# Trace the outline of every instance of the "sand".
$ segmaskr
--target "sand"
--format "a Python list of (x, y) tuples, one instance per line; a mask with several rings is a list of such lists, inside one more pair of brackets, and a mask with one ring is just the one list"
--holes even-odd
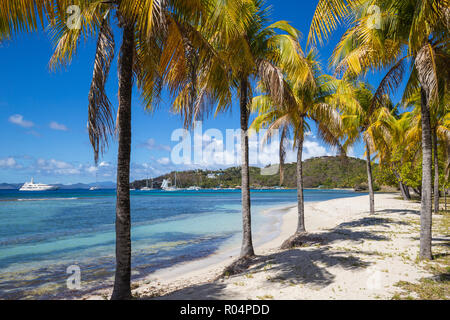
[[(281, 243), (294, 233), (297, 222), (297, 211), (294, 205), (277, 211), (281, 219), (279, 236), (255, 247), (256, 259), (246, 273), (216, 280), (217, 276), (222, 273), (224, 268), (236, 259), (240, 248), (231, 248), (217, 253), (207, 258), (182, 264), (153, 273), (138, 283), (133, 283), (133, 294), (143, 299), (184, 299), (188, 300), (205, 299), (390, 299), (400, 289), (394, 285), (399, 281), (417, 282), (421, 278), (431, 276), (416, 259), (419, 249), (419, 222), (420, 204), (401, 200), (397, 194), (375, 194), (376, 215), (370, 216), (368, 210), (368, 195), (305, 204), (305, 220), (307, 231), (321, 240), (317, 243), (288, 250), (280, 250)], [(110, 294), (111, 290), (103, 290), (84, 297), (84, 299), (102, 299)]]

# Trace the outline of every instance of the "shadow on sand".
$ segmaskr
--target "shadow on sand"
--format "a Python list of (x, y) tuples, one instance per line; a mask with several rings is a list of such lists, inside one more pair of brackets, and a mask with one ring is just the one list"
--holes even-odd
[[(337, 266), (349, 270), (360, 270), (369, 267), (371, 263), (351, 254), (373, 255), (374, 253), (361, 250), (332, 249), (329, 244), (338, 241), (349, 241), (357, 246), (367, 240), (386, 241), (390, 239), (380, 234), (384, 231), (362, 231), (352, 230), (352, 228), (375, 226), (379, 226), (387, 228), (394, 224), (407, 224), (400, 221), (395, 221), (391, 219), (373, 216), (374, 217), (366, 217), (350, 222), (343, 223), (332, 229), (320, 233), (310, 234), (318, 241), (307, 247), (298, 247), (266, 255), (261, 255), (253, 258), (244, 274), (255, 276), (270, 271), (265, 277), (268, 286), (275, 282), (282, 287), (300, 284), (311, 286), (319, 289), (334, 283), (335, 275), (329, 272), (329, 268)], [(230, 285), (220, 280), (212, 282), (189, 286), (156, 299), (223, 299), (226, 295), (225, 288)]]

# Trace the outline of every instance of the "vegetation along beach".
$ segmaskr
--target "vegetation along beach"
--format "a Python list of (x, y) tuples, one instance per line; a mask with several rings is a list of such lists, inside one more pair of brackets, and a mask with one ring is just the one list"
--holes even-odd
[(203, 300), (263, 301), (267, 304), (242, 304), (254, 316), (278, 317), (271, 305), (277, 300), (450, 300), (450, 209), (449, 205), (450, 149), (450, 98), (449, 0), (318, 0), (314, 1), (230, 0), (2, 0), (0, 6), (0, 112), (0, 300), (146, 300), (149, 305), (160, 300), (182, 300), (187, 302), (169, 309), (167, 315), (211, 317), (240, 311), (236, 305), (185, 304)]

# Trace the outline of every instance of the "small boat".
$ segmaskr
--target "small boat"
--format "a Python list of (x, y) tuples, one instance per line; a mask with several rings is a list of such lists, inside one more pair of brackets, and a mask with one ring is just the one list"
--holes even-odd
[(152, 180), (151, 187), (149, 187), (148, 180), (146, 180), (146, 186), (140, 189), (142, 191), (149, 191), (156, 190), (153, 187), (153, 178)]
[(56, 186), (49, 185), (38, 183), (34, 183), (34, 179), (32, 178), (30, 182), (26, 182), (19, 190), (20, 191), (51, 191), (56, 190), (59, 188)]
[(171, 179), (164, 179), (162, 185), (161, 184), (161, 189), (165, 191), (175, 191), (179, 190), (176, 185), (176, 171), (175, 173), (175, 183), (173, 187), (171, 184)]
[(186, 189), (189, 191), (196, 191), (201, 190), (201, 188), (197, 186), (192, 186)]
[(100, 187), (96, 186), (94, 186), (88, 189), (91, 191), (95, 191), (100, 189)]

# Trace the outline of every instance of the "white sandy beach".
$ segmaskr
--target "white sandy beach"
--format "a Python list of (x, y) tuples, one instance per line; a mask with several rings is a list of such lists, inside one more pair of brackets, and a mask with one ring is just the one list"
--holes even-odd
[[(279, 249), (284, 240), (294, 233), (297, 222), (297, 211), (295, 205), (278, 212), (282, 217), (281, 230), (276, 238), (255, 247), (257, 258), (245, 274), (214, 280), (222, 273), (224, 268), (236, 259), (239, 252), (238, 248), (220, 252), (207, 258), (174, 266), (151, 274), (145, 280), (133, 284), (133, 294), (139, 298), (176, 299), (373, 299), (391, 299), (394, 293), (400, 290), (394, 285), (399, 281), (417, 282), (421, 278), (431, 276), (416, 260), (419, 248), (419, 220), (420, 204), (399, 200), (399, 194), (375, 194), (376, 215), (370, 216), (368, 212), (368, 195), (305, 204), (306, 227), (309, 232), (320, 239), (320, 243), (288, 250)], [(111, 290), (102, 290), (83, 299), (103, 299), (111, 294)], [(439, 235), (440, 241), (450, 241), (449, 235)]]

